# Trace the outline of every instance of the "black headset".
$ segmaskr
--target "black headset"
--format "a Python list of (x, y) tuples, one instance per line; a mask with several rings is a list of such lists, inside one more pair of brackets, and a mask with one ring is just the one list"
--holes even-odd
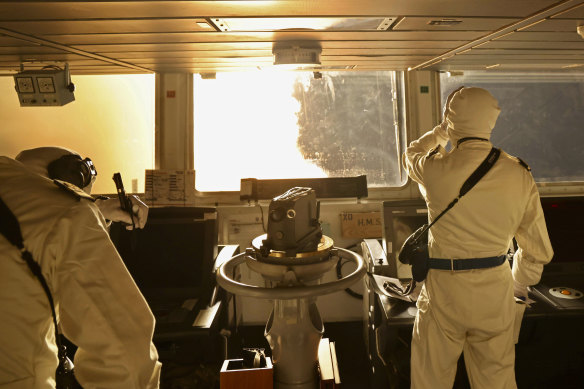
[(47, 167), (49, 178), (65, 181), (75, 185), (81, 189), (87, 186), (91, 183), (93, 177), (97, 176), (97, 172), (90, 158), (81, 159), (80, 156), (73, 154), (69, 154), (63, 156), (52, 162)]

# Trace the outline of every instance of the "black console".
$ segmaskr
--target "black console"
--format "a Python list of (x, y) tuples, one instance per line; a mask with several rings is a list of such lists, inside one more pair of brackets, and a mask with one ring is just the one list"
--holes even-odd
[(584, 310), (584, 253), (582, 249), (582, 244), (584, 236), (584, 197), (554, 197), (541, 199), (550, 238), (554, 252), (554, 256), (549, 264), (544, 267), (541, 282), (530, 289), (540, 299), (557, 310)]
[(584, 262), (578, 263), (567, 263), (560, 266), (553, 266), (559, 268), (559, 271), (555, 272), (547, 270), (543, 276), (539, 284), (530, 288), (534, 295), (557, 310), (584, 310)]

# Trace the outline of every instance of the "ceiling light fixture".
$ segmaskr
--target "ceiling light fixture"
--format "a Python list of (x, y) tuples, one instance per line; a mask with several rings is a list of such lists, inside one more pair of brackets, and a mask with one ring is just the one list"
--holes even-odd
[(275, 46), (273, 49), (274, 61), (274, 65), (293, 65), (297, 66), (308, 65), (321, 65), (320, 56), (322, 49), (319, 47), (304, 47), (295, 45), (293, 46), (287, 46), (281, 47)]
[(439, 20), (432, 20), (427, 22), (428, 25), (449, 26), (458, 25), (458, 24), (462, 23), (462, 20), (452, 19), (441, 19)]

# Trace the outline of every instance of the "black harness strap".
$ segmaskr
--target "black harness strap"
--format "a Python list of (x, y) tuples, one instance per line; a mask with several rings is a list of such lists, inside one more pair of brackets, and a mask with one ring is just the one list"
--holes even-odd
[(466, 137), (459, 139), (457, 142), (456, 147), (458, 147), (461, 143), (472, 140), (487, 141), (488, 143), (489, 139), (478, 137)]
[(58, 348), (58, 353), (59, 359), (66, 357), (66, 352), (64, 347), (61, 342), (54, 305), (54, 303), (50, 289), (42, 273), (40, 265), (34, 261), (32, 255), (24, 246), (23, 239), (20, 226), (15, 216), (12, 212), (0, 197), (0, 225), (0, 233), (5, 236), (8, 241), (20, 250), (21, 256), (28, 266), (33, 274), (40, 282), (48, 298), (52, 314), (55, 331), (55, 337)]

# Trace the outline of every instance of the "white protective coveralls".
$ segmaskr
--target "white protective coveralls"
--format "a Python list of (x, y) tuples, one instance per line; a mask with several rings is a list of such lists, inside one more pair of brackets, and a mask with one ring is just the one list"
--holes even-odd
[[(160, 366), (157, 352), (152, 342), (154, 319), (146, 302), (130, 276), (107, 233), (105, 220), (97, 207), (91, 200), (78, 197), (57, 186), (50, 180), (37, 174), (19, 162), (6, 157), (0, 157), (0, 196), (19, 221), (25, 245), (41, 268), (52, 293), (62, 333), (78, 347), (74, 360), (76, 377), (84, 388), (139, 389), (159, 387)], [(0, 388), (23, 389), (55, 388), (54, 377), (58, 362), (51, 311), (47, 297), (38, 279), (33, 275), (15, 247), (0, 234)]]
[[(499, 159), (485, 176), (449, 211), (429, 231), (429, 253), (431, 258), (458, 259), (491, 257), (506, 254), (514, 236), (519, 247), (514, 256), (513, 270), (506, 262), (497, 267), (459, 271), (430, 269), (417, 302), (418, 310), (413, 329), (411, 364), (411, 388), (452, 388), (459, 356), (463, 351), (468, 376), (472, 387), (489, 389), (516, 388), (514, 369), (515, 354), (513, 332), (515, 317), (514, 282), (524, 285), (533, 285), (539, 281), (544, 265), (550, 261), (553, 254), (536, 185), (528, 168), (516, 158), (502, 151)], [(428, 207), (430, 220), (434, 219), (457, 195), (463, 183), (486, 157), (493, 145), (488, 140), (500, 111), (495, 98), (486, 90), (479, 88), (463, 88), (454, 94), (446, 110), (446, 121), (410, 144), (404, 155), (404, 163), (411, 178), (418, 183)], [(466, 137), (480, 137), (486, 140), (465, 140), (457, 146), (458, 140)], [(444, 148), (449, 138), (454, 148), (448, 153)]]

